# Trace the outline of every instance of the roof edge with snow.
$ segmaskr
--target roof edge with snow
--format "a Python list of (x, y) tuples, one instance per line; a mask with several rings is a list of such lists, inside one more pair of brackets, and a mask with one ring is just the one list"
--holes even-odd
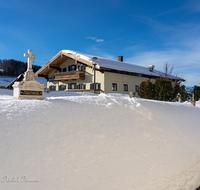
[[(58, 67), (68, 59), (70, 58), (80, 62), (89, 66), (93, 68), (94, 67), (91, 61), (93, 57), (97, 57), (98, 58), (97, 65), (96, 69), (101, 70), (113, 72), (121, 72), (125, 74), (127, 73), (131, 74), (131, 73), (137, 76), (140, 76), (150, 78), (156, 78), (165, 77), (164, 73), (157, 70), (150, 71), (148, 67), (145, 67), (137, 65), (119, 61), (113, 60), (98, 56), (89, 54), (87, 54), (75, 51), (67, 50), (62, 50), (57, 54), (41, 68), (35, 73), (36, 77), (40, 76), (47, 77), (49, 73), (51, 73), (54, 69)], [(172, 79), (181, 81), (185, 81), (186, 80), (179, 77), (170, 75), (169, 78)]]

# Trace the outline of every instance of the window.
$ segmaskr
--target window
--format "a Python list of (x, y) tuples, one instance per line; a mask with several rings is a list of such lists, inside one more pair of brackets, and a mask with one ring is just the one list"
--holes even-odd
[(50, 87), (49, 85), (49, 90), (52, 91), (56, 91), (56, 86), (55, 85), (51, 85)]
[(86, 69), (84, 65), (78, 65), (78, 70), (82, 71), (86, 71), (84, 70)]
[(62, 91), (66, 90), (66, 85), (59, 85), (59, 90)]
[(76, 65), (71, 65), (71, 71), (75, 71), (76, 69)]
[(68, 89), (76, 89), (76, 83), (69, 83), (68, 85)]
[(117, 83), (112, 83), (112, 91), (117, 91)]
[(124, 84), (124, 92), (128, 92), (128, 84)]
[(69, 65), (68, 67), (68, 71), (76, 71), (76, 65)]
[[(101, 84), (99, 83), (95, 83), (96, 88), (94, 89), (96, 90), (100, 90), (101, 88)], [(94, 88), (94, 83), (91, 83), (90, 85), (90, 89), (93, 90)]]
[(49, 78), (48, 81), (54, 81), (55, 77), (56, 76), (53, 76)]
[(61, 67), (61, 72), (66, 72), (67, 71), (66, 67), (62, 68)]
[(86, 85), (84, 84), (79, 84), (77, 85), (78, 89), (86, 89)]
[(68, 89), (86, 89), (86, 85), (84, 84), (83, 84), (69, 83), (68, 85)]
[(135, 92), (138, 92), (139, 90), (139, 85), (135, 85)]

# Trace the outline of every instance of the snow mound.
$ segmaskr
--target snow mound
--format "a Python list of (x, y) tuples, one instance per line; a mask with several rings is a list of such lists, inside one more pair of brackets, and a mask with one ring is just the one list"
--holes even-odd
[(194, 190), (200, 186), (200, 131), (199, 122), (200, 108), (191, 106), (188, 104), (162, 102), (135, 98), (131, 99), (127, 96), (123, 95), (96, 95), (80, 93), (62, 92), (45, 93), (46, 99), (41, 101), (37, 100), (13, 100), (10, 91), (0, 90), (0, 137), (1, 141), (0, 148), (0, 189), (7, 190), (53, 190), (57, 189), (62, 190), (70, 189), (77, 190), (100, 190), (104, 189), (115, 190), (119, 190), (123, 189), (130, 190)]
[(90, 95), (86, 96), (84, 93), (84, 95), (76, 96), (67, 96), (51, 97), (47, 97), (48, 100), (52, 100), (59, 99), (66, 100), (79, 103), (85, 103), (96, 106), (105, 106), (109, 108), (110, 108), (114, 105), (116, 105), (128, 107), (137, 107), (141, 105), (135, 100), (137, 99), (133, 98), (131, 100), (128, 96), (124, 96), (122, 95), (118, 97), (115, 97), (111, 95), (106, 95), (102, 93), (103, 94), (97, 95)]

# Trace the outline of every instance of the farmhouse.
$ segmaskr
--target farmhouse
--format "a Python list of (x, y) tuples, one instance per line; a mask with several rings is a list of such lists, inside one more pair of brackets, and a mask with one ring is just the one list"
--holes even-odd
[[(153, 64), (148, 67), (144, 67), (128, 63), (123, 62), (123, 56), (118, 56), (118, 61), (112, 60), (105, 58), (92, 55), (69, 50), (62, 50), (49, 61), (40, 69), (35, 73), (35, 77), (45, 77), (47, 80), (47, 87), (51, 91), (65, 90), (74, 91), (94, 92), (94, 87), (96, 93), (122, 93), (127, 94), (130, 92), (138, 92), (138, 89), (141, 82), (149, 79), (153, 82), (156, 78), (160, 77), (164, 77), (164, 73), (155, 70)], [(174, 79), (181, 80), (185, 80), (177, 77), (171, 76)]]

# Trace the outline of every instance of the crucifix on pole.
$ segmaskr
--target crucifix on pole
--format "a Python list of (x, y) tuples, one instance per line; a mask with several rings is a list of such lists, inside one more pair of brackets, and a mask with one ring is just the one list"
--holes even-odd
[(32, 54), (32, 50), (29, 49), (28, 51), (28, 55), (27, 53), (24, 53), (24, 57), (27, 57), (28, 58), (28, 62), (27, 71), (32, 71), (32, 59), (36, 59), (36, 55), (34, 55)]
[(27, 53), (24, 53), (24, 57), (27, 57), (28, 59), (27, 71), (25, 73), (24, 77), (24, 81), (31, 81), (35, 80), (35, 75), (32, 68), (32, 59), (36, 59), (36, 55), (34, 55), (32, 54), (32, 50), (29, 49), (28, 51), (28, 55)]
[(23, 81), (19, 82), (14, 82), (13, 87), (13, 98), (16, 99), (37, 99), (42, 100), (44, 99), (43, 95), (44, 93), (45, 85), (40, 83), (35, 80), (35, 73), (33, 72), (32, 65), (32, 59), (36, 59), (36, 56), (32, 54), (32, 50), (28, 50), (28, 54), (26, 53), (24, 53), (24, 57), (27, 57), (28, 59), (27, 71), (25, 72)]

